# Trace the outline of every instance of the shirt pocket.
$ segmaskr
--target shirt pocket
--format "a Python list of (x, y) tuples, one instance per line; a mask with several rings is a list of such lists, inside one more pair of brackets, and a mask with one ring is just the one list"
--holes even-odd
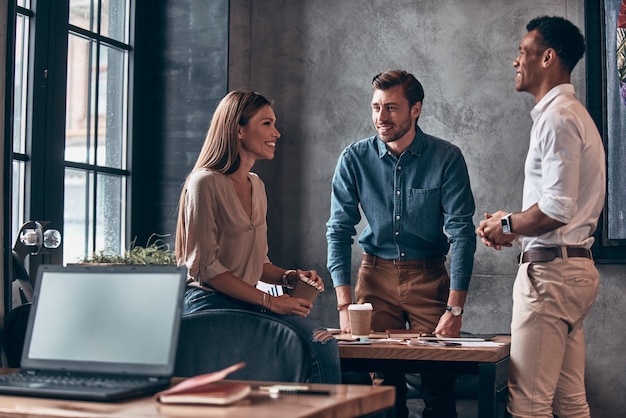
[(440, 218), (442, 215), (440, 199), (441, 193), (439, 188), (433, 188), (423, 189), (411, 188), (408, 195), (406, 211), (408, 215), (409, 220), (417, 222), (427, 222), (437, 224), (436, 220)]

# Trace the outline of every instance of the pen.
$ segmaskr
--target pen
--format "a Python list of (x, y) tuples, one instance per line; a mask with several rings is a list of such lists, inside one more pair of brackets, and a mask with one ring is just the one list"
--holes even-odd
[(258, 390), (267, 392), (271, 395), (285, 394), (298, 395), (325, 395), (327, 396), (332, 394), (332, 391), (328, 390), (320, 389), (312, 389), (306, 386), (275, 385), (276, 386), (260, 386)]

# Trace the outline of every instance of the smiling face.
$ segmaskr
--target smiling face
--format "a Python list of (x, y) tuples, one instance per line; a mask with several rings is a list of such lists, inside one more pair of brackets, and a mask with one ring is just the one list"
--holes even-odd
[(265, 159), (273, 159), (275, 153), (276, 141), (281, 136), (275, 125), (276, 119), (274, 112), (271, 106), (267, 105), (260, 108), (257, 113), (252, 116), (246, 126), (240, 126), (238, 134), (241, 141), (241, 156), (251, 158), (252, 160)]
[(513, 65), (516, 70), (515, 89), (521, 92), (528, 92), (536, 97), (540, 90), (543, 76), (542, 71), (543, 51), (541, 50), (537, 40), (540, 36), (536, 29), (527, 33), (520, 43), (518, 57), (514, 60)]
[(395, 86), (385, 90), (375, 89), (373, 95), (371, 106), (372, 106), (372, 119), (378, 133), (378, 137), (385, 143), (390, 150), (401, 153), (410, 145), (414, 138), (415, 134), (415, 123), (421, 111), (421, 101), (410, 107), (408, 99), (404, 96), (403, 86)]

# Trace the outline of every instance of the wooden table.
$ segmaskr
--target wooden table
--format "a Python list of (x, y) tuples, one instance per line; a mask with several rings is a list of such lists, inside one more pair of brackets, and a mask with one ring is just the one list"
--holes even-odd
[[(253, 390), (250, 396), (230, 406), (196, 406), (160, 404), (151, 397), (145, 397), (112, 403), (79, 401), (0, 395), (0, 417), (99, 417), (133, 418), (162, 417), (230, 417), (251, 418), (302, 417), (313, 418), (358, 417), (366, 415), (370, 417), (393, 418), (394, 412), (395, 387), (352, 385), (329, 385), (313, 384), (312, 388), (332, 391), (333, 395), (280, 395), (272, 397), (265, 393)], [(274, 384), (271, 382), (246, 382), (256, 386)]]
[(436, 372), (450, 372), (459, 374), (478, 375), (479, 379), (478, 396), (478, 418), (496, 417), (497, 411), (497, 405), (500, 395), (505, 393), (508, 376), (510, 345), (510, 336), (497, 336), (493, 341), (504, 344), (496, 347), (451, 347), (421, 346), (374, 342), (368, 345), (339, 345), (339, 350), (342, 371), (403, 371), (407, 373)]

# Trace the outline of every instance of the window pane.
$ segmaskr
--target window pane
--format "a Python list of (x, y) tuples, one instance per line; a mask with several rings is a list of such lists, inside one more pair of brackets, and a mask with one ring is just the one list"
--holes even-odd
[(128, 27), (129, 29), (128, 18), (129, 0), (102, 0), (101, 34), (108, 37), (125, 43), (128, 42)]
[(66, 169), (65, 174), (64, 207), (64, 221), (63, 234), (65, 238), (63, 241), (63, 257), (64, 263), (74, 263), (81, 259), (90, 255), (94, 252), (93, 243), (93, 235), (91, 226), (93, 217), (93, 175), (80, 170)]
[(127, 115), (127, 52), (104, 46), (100, 47), (99, 66), (97, 62), (97, 44), (74, 34), (69, 34), (68, 67), (68, 83), (66, 112), (66, 137), (65, 160), (118, 168), (125, 168), (125, 159)]
[(72, 263), (89, 256), (94, 252), (104, 251), (108, 253), (120, 254), (126, 248), (123, 241), (124, 233), (124, 223), (126, 207), (126, 199), (125, 195), (126, 183), (125, 178), (102, 174), (96, 174), (97, 184), (94, 184), (94, 175), (81, 170), (71, 169), (65, 169), (65, 191), (64, 236), (72, 239), (64, 239), (64, 263)]
[(97, 194), (96, 231), (96, 250), (105, 250), (107, 253), (120, 254), (125, 250), (123, 240), (124, 235), (123, 226), (123, 222), (125, 211), (125, 179), (122, 177), (98, 174)]
[(12, 236), (14, 240), (18, 235), (19, 230), (24, 221), (24, 206), (25, 192), (24, 188), (25, 180), (25, 162), (14, 160), (12, 164)]
[(127, 52), (108, 47), (102, 46), (100, 59), (102, 63), (99, 67), (98, 118), (98, 143), (97, 164), (117, 168), (125, 168), (127, 112)]
[(65, 160), (93, 164), (94, 159), (93, 138), (95, 120), (93, 97), (95, 97), (95, 90), (94, 81), (90, 70), (91, 64), (94, 60), (95, 49), (90, 41), (70, 33), (68, 45), (67, 95), (66, 112), (66, 141)]
[(16, 20), (15, 66), (14, 79), (14, 96), (13, 119), (13, 152), (25, 153), (26, 135), (26, 112), (28, 63), (29, 51), (28, 47), (29, 41), (29, 17), (17, 13)]
[(17, 6), (23, 7), (26, 8), (30, 8), (31, 1), (29, 0), (18, 0), (17, 2)]
[(96, 18), (97, 20), (96, 14), (97, 0), (70, 0), (69, 3), (69, 23), (73, 25), (93, 32), (97, 31)]

